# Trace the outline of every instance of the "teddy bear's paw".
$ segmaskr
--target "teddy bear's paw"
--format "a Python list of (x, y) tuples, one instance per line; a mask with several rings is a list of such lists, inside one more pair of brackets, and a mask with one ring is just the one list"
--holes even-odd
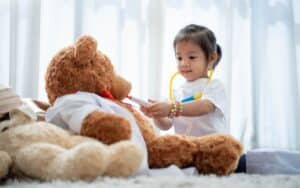
[(109, 151), (106, 145), (99, 142), (86, 142), (80, 144), (69, 150), (65, 152), (60, 154), (53, 162), (51, 166), (51, 171), (54, 171), (60, 168), (61, 172), (57, 174), (56, 178), (68, 180), (92, 180), (99, 176), (102, 176), (106, 169), (109, 163)]
[(123, 141), (118, 143), (114, 144), (109, 147), (111, 155), (110, 156), (110, 163), (105, 173), (105, 175), (113, 177), (127, 177), (132, 175), (139, 170), (140, 167), (143, 160), (143, 155), (142, 151), (139, 147), (139, 146), (129, 141)]
[(10, 156), (8, 155), (9, 154), (3, 151), (0, 151), (0, 179), (4, 178), (8, 173), (11, 165), (12, 164), (12, 160)]
[(130, 122), (126, 119), (122, 117), (117, 115), (104, 112), (96, 111), (94, 111), (85, 118), (82, 125), (80, 133), (82, 135), (95, 138), (106, 144), (111, 144), (124, 140), (129, 140), (131, 137), (131, 127)]
[(43, 180), (51, 180), (55, 179), (68, 180), (92, 180), (98, 176), (102, 175), (106, 168), (108, 163), (108, 155), (109, 153), (106, 146), (100, 143), (92, 142), (87, 142), (78, 145), (71, 149), (67, 150), (58, 146), (52, 144), (44, 143), (33, 144), (22, 149), (17, 153), (16, 158), (16, 163), (19, 169), (25, 174), (29, 176)]
[(195, 158), (195, 165), (200, 173), (207, 174), (213, 173), (219, 175), (227, 175), (233, 172), (236, 168), (240, 157), (242, 153), (242, 145), (236, 140), (232, 136), (219, 134), (210, 135), (198, 138), (198, 142), (196, 141), (198, 149), (194, 156)]

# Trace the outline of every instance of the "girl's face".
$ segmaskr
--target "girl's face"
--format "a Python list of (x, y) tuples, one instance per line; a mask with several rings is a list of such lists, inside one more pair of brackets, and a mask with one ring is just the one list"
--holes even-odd
[(179, 73), (188, 81), (193, 81), (199, 78), (207, 77), (208, 68), (211, 63), (206, 57), (203, 51), (199, 46), (194, 43), (190, 41), (181, 41), (176, 44), (175, 49), (176, 56), (178, 69)]

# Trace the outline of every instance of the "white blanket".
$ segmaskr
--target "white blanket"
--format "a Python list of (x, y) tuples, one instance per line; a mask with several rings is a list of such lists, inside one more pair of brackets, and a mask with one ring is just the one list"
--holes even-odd
[(246, 157), (246, 165), (247, 173), (264, 174), (300, 174), (300, 152), (298, 151), (279, 150), (273, 149), (254, 149), (256, 150), (251, 150), (247, 152)]

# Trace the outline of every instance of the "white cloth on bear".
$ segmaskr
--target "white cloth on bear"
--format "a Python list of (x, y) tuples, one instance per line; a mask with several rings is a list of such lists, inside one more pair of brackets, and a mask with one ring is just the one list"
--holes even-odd
[(84, 92), (76, 92), (78, 93), (66, 95), (61, 97), (56, 100), (52, 107), (49, 108), (46, 113), (46, 121), (50, 122), (63, 128), (71, 130), (79, 134), (82, 122), (87, 115), (95, 110), (107, 112), (117, 114), (126, 118), (130, 121), (132, 128), (132, 136), (131, 140), (135, 143), (140, 146), (143, 151), (144, 157), (143, 161), (139, 170), (134, 176), (141, 175), (159, 176), (162, 175), (176, 175), (180, 176), (187, 175), (193, 175), (198, 174), (196, 168), (192, 167), (183, 170), (172, 164), (170, 167), (158, 169), (149, 169), (148, 162), (148, 155), (144, 139), (143, 138), (138, 126), (132, 114), (126, 109), (120, 106), (109, 100), (92, 93)]

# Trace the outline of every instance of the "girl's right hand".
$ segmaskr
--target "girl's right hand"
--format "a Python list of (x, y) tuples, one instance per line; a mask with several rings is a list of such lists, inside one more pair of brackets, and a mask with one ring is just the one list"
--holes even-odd
[[(148, 117), (153, 118), (152, 112), (151, 114), (150, 111), (149, 112), (148, 107), (142, 106), (140, 106), (141, 113), (142, 111), (144, 114), (145, 115)], [(148, 100), (149, 103), (153, 103), (156, 102), (156, 101), (149, 99)]]

